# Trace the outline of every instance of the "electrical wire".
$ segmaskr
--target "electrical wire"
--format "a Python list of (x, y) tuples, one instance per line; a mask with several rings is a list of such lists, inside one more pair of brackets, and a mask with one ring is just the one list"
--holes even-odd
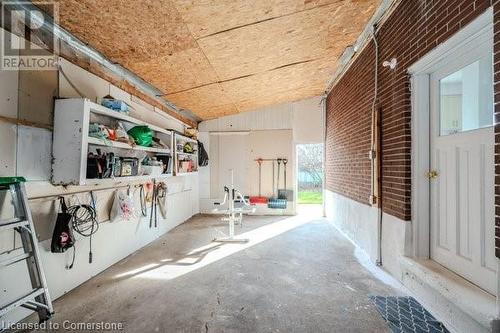
[(73, 83), (66, 74), (63, 69), (61, 65), (59, 63), (58, 66), (57, 65), (59, 71), (67, 81), (72, 88), (81, 96), (79, 97), (86, 98), (86, 97)]
[(68, 207), (68, 212), (71, 216), (71, 224), (74, 231), (80, 235), (86, 237), (90, 237), (89, 263), (92, 263), (92, 235), (96, 233), (99, 228), (99, 224), (97, 220), (96, 205), (94, 196), (92, 191), (90, 191), (91, 200), (91, 204), (79, 204)]

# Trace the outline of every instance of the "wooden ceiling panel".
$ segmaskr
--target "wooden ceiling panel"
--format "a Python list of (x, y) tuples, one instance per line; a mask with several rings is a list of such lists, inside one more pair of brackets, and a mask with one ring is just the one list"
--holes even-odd
[(59, 5), (59, 18), (61, 25), (81, 40), (91, 45), (112, 60), (121, 64), (137, 61), (146, 61), (152, 58), (164, 56), (190, 48), (196, 47), (195, 41), (176, 9), (170, 1), (135, 0), (131, 1), (123, 0), (56, 0)]
[(346, 47), (353, 44), (382, 0), (132, 0), (56, 0), (59, 4), (59, 22), (61, 26), (103, 54), (112, 61), (121, 64), (166, 94), (165, 98), (179, 107), (189, 110), (204, 119), (208, 119), (274, 104), (306, 98), (322, 94), (337, 65), (337, 60)]
[(178, 93), (170, 94), (166, 95), (166, 98), (177, 105), (192, 111), (202, 118), (208, 118), (210, 114), (220, 115), (233, 114), (238, 112), (233, 102), (228, 97), (219, 84), (216, 83)]
[[(346, 47), (353, 43), (367, 20), (367, 15), (361, 15), (360, 10), (367, 10), (359, 4), (355, 7), (351, 1), (342, 1), (327, 6), (317, 7), (291, 15), (285, 16), (206, 37), (198, 40), (198, 43), (218, 74), (219, 74), (221, 81), (262, 72), (283, 66), (327, 57), (336, 59)], [(371, 15), (374, 6), (372, 2), (363, 1), (364, 5), (370, 9), (367, 13)]]
[(199, 48), (191, 48), (163, 57), (153, 58), (147, 61), (139, 62), (130, 61), (124, 64), (124, 66), (158, 88), (166, 94), (170, 94), (180, 92), (212, 83), (217, 82), (218, 78), (212, 67), (202, 52)]
[[(296, 100), (303, 96), (301, 91), (305, 87), (311, 87), (315, 94), (310, 96), (321, 95), (325, 88), (326, 83), (325, 80), (333, 75), (333, 70), (335, 67), (335, 60), (330, 60), (322, 59), (318, 60), (286, 67), (239, 79), (221, 83), (224, 90), (232, 99), (235, 104), (239, 104), (244, 101), (247, 106), (248, 101), (254, 99), (262, 99), (271, 100), (274, 96), (277, 100), (282, 101), (281, 94), (286, 93), (288, 97), (296, 89), (298, 97), (291, 100)], [(249, 110), (245, 107), (240, 109), (240, 111)]]
[(303, 87), (300, 87), (293, 90), (283, 91), (278, 94), (274, 95), (263, 96), (258, 99), (253, 99), (243, 100), (237, 103), (237, 107), (241, 112), (259, 109), (267, 106), (280, 104), (286, 102), (291, 102), (296, 101), (323, 94), (324, 90), (323, 86), (307, 86)]
[(251, 24), (289, 15), (312, 8), (319, 7), (329, 4), (342, 2), (342, 0), (255, 0), (251, 1), (245, 0), (172, 0), (181, 15), (196, 39), (221, 32)]

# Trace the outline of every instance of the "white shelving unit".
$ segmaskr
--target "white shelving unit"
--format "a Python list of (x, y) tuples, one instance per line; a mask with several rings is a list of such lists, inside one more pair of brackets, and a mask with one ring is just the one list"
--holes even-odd
[(171, 150), (169, 149), (164, 149), (152, 147), (134, 146), (132, 146), (128, 144), (123, 142), (113, 141), (107, 141), (92, 137), (88, 137), (88, 143), (92, 145), (119, 148), (124, 149), (137, 150), (149, 152), (167, 154), (171, 154)]
[[(188, 137), (177, 133), (175, 133), (174, 138), (174, 145), (173, 145), (175, 153), (175, 164), (174, 162), (175, 175), (183, 175), (197, 173), (198, 171), (198, 141)], [(182, 168), (182, 163), (185, 161), (192, 161), (193, 164), (192, 171), (187, 171)], [(184, 152), (183, 148), (186, 143), (188, 143), (193, 147), (194, 153), (188, 153)]]
[[(87, 99), (78, 99), (60, 99), (55, 102), (53, 153), (53, 171), (52, 182), (58, 185), (62, 184), (85, 185), (113, 182), (128, 182), (171, 177), (176, 164), (175, 158), (172, 154), (174, 143), (174, 136), (173, 132), (145, 122), (122, 113), (117, 112), (95, 103)], [(133, 176), (98, 179), (87, 179), (87, 156), (90, 151), (94, 151), (98, 148), (107, 151), (111, 151), (119, 156), (129, 157), (139, 155), (165, 155), (170, 156), (172, 165), (170, 173), (159, 175), (142, 175), (139, 168), (139, 175)], [(112, 125), (118, 121), (132, 126), (139, 125), (145, 125), (154, 131), (154, 136), (160, 138), (168, 147), (164, 148), (144, 147), (116, 141), (103, 140), (89, 136), (89, 124), (96, 122)]]

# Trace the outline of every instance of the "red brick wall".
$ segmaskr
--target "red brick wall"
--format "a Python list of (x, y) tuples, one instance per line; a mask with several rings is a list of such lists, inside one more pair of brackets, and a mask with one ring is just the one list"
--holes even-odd
[[(377, 35), (380, 53), (379, 74), (379, 104), (382, 111), (382, 196), (384, 212), (405, 220), (411, 220), (410, 194), (411, 190), (410, 177), (411, 166), (410, 155), (411, 144), (410, 121), (411, 108), (410, 103), (409, 79), (406, 73), (408, 67), (491, 6), (491, 0), (403, 0), (383, 25), (379, 27)], [(370, 189), (370, 162), (367, 157), (370, 146), (370, 114), (373, 97), (374, 53), (373, 41), (362, 52), (347, 72), (337, 83), (327, 97), (326, 184), (326, 189), (336, 192), (360, 202), (368, 204)], [(398, 65), (394, 72), (381, 67), (382, 62), (394, 57), (398, 59)], [(497, 215), (500, 215), (500, 200), (497, 196)], [(500, 160), (500, 148), (497, 147), (497, 164)]]
[(500, 258), (500, 1), (495, 1), (494, 8), (494, 82), (495, 120), (495, 207), (495, 211), (496, 215), (495, 222), (496, 225), (495, 230), (496, 257)]

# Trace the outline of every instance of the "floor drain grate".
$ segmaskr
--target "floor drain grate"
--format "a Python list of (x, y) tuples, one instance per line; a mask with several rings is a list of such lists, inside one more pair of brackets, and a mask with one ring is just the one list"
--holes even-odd
[(442, 333), (449, 333), (442, 323), (438, 321), (418, 302), (412, 297), (380, 296), (370, 296), (370, 298), (375, 304), (382, 317), (387, 321), (390, 328), (394, 333), (412, 333), (417, 332)]

